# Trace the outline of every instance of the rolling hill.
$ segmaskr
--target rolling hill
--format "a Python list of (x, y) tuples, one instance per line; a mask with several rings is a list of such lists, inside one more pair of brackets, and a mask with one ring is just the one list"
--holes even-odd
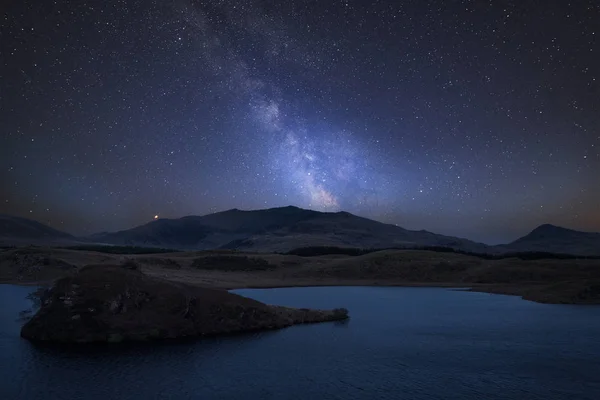
[(32, 244), (49, 243), (74, 241), (75, 237), (67, 233), (55, 229), (36, 221), (24, 218), (0, 214), (0, 243), (4, 245), (27, 244)]
[(564, 228), (549, 224), (545, 224), (538, 227), (528, 234), (508, 244), (497, 246), (494, 249), (500, 252), (520, 252), (527, 251), (544, 252), (590, 256), (595, 256), (600, 255), (600, 233), (584, 232)]
[(83, 238), (78, 238), (35, 221), (23, 218), (0, 215), (0, 244), (32, 244), (85, 243), (166, 248), (184, 250), (229, 249), (254, 252), (284, 252), (303, 247), (326, 246), (357, 248), (409, 248), (429, 246), (446, 247), (468, 252), (499, 254), (503, 253), (540, 252), (592, 256), (600, 256), (600, 233), (581, 232), (547, 224), (538, 227), (528, 234), (508, 244), (491, 246), (461, 238), (437, 234), (423, 230), (415, 231), (361, 217), (345, 212), (321, 212), (289, 206), (269, 209), (247, 211), (236, 209), (200, 216), (188, 216), (176, 219), (160, 219), (129, 229), (116, 232), (102, 232)]
[(190, 216), (177, 219), (165, 219), (153, 221), (135, 228), (118, 232), (94, 235), (93, 240), (97, 242), (122, 245), (153, 246), (187, 249), (199, 249), (222, 248), (264, 252), (281, 252), (304, 246), (337, 246), (370, 248), (428, 246), (445, 246), (470, 251), (485, 251), (488, 246), (465, 239), (435, 234), (427, 231), (410, 231), (394, 225), (387, 224), (356, 216), (346, 212), (338, 212), (334, 213), (320, 212), (289, 206), (255, 211), (245, 211), (234, 209), (204, 216)]

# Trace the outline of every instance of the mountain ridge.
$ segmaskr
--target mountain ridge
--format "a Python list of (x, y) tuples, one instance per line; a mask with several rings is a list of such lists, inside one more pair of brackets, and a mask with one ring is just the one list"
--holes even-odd
[(253, 210), (242, 210), (235, 208), (202, 216), (190, 215), (179, 218), (161, 218), (131, 228), (113, 232), (102, 232), (83, 237), (77, 237), (26, 218), (8, 216), (0, 214), (0, 238), (15, 238), (19, 241), (73, 241), (102, 244), (170, 248), (182, 250), (203, 250), (219, 248), (264, 252), (283, 252), (300, 247), (329, 246), (370, 248), (436, 246), (448, 247), (464, 251), (484, 253), (504, 253), (530, 251), (582, 255), (600, 255), (600, 233), (579, 231), (550, 224), (541, 224), (526, 235), (506, 244), (488, 245), (463, 238), (438, 234), (425, 230), (409, 230), (396, 225), (377, 221), (343, 211), (335, 212), (322, 212), (291, 206)]
[(507, 244), (495, 246), (502, 252), (511, 251), (550, 251), (556, 253), (582, 255), (591, 256), (600, 255), (600, 233), (594, 232), (584, 232), (558, 226), (551, 224), (542, 224), (527, 234)]
[(60, 231), (56, 229), (37, 221), (21, 217), (0, 214), (0, 244), (7, 244), (11, 245), (18, 244), (27, 244), (56, 243), (67, 243), (76, 240), (74, 236), (65, 232)]

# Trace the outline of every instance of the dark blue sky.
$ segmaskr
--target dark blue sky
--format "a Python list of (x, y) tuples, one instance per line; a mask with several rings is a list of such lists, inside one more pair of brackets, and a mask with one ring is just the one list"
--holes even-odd
[(600, 28), (600, 4), (596, 1), (331, 1), (94, 1), (10, 1), (2, 5), (0, 75), (1, 83), (0, 212), (33, 218), (74, 234), (121, 229), (146, 222), (154, 216), (176, 217), (235, 208), (248, 209), (293, 205), (320, 210), (342, 210), (413, 229), (423, 229), (490, 242), (509, 241), (546, 222), (578, 229), (600, 231)]

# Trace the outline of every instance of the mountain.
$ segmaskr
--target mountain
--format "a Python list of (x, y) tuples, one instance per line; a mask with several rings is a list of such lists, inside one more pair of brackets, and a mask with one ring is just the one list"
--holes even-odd
[(161, 247), (180, 249), (196, 249), (200, 250), (217, 248), (236, 240), (246, 239), (251, 235), (276, 229), (282, 226), (292, 224), (317, 212), (291, 207), (273, 209), (252, 211), (243, 211), (235, 209), (203, 216), (188, 216), (177, 219), (159, 219), (131, 229), (110, 233), (104, 233), (92, 235), (88, 239), (97, 242), (110, 244)]
[(496, 250), (503, 252), (513, 252), (534, 251), (554, 253), (594, 256), (600, 256), (600, 233), (584, 232), (569, 229), (549, 224), (545, 224), (538, 227), (526, 235), (508, 244), (504, 245), (495, 246)]
[(197, 249), (224, 248), (263, 252), (270, 251), (288, 251), (295, 248), (310, 246), (333, 246), (375, 248), (419, 246), (443, 246), (482, 252), (486, 251), (486, 245), (459, 238), (435, 234), (427, 231), (410, 231), (394, 225), (387, 224), (356, 216), (346, 212), (327, 213), (308, 210), (289, 206), (285, 207), (251, 211), (234, 209), (204, 216), (190, 216), (177, 219), (160, 219), (132, 229), (111, 233), (97, 234), (89, 238), (96, 242), (123, 245), (150, 246), (183, 249)]
[(5, 244), (38, 243), (67, 241), (76, 239), (72, 235), (65, 233), (33, 220), (0, 214), (0, 243)]
[(465, 239), (437, 234), (422, 230), (418, 231), (408, 230), (392, 224), (386, 224), (344, 212), (321, 212), (290, 206), (280, 208), (246, 211), (235, 209), (203, 216), (188, 216), (177, 219), (159, 219), (124, 231), (99, 233), (83, 238), (77, 238), (35, 221), (0, 214), (0, 245), (12, 245), (35, 244), (39, 245), (88, 243), (168, 248), (186, 250), (200, 250), (220, 248), (262, 252), (284, 252), (300, 247), (323, 246), (370, 248), (391, 248), (429, 246), (440, 246), (478, 253), (546, 252), (587, 256), (600, 256), (600, 233), (581, 232), (548, 224), (542, 225), (523, 237), (504, 245), (490, 246)]

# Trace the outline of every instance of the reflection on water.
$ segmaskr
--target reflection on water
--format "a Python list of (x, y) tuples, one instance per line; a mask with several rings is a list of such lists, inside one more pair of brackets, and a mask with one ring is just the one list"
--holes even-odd
[(236, 292), (269, 303), (290, 306), (321, 308), (347, 307), (352, 318), (346, 322), (296, 326), (284, 330), (173, 343), (100, 346), (34, 346), (19, 337), (19, 312), (31, 306), (26, 297), (34, 288), (0, 285), (0, 375), (3, 381), (0, 393), (1, 399), (63, 399), (67, 398), (106, 399), (307, 399), (400, 399), (600, 399), (600, 307), (544, 305), (521, 300), (515, 297), (427, 288), (380, 288), (358, 287), (241, 290)]

